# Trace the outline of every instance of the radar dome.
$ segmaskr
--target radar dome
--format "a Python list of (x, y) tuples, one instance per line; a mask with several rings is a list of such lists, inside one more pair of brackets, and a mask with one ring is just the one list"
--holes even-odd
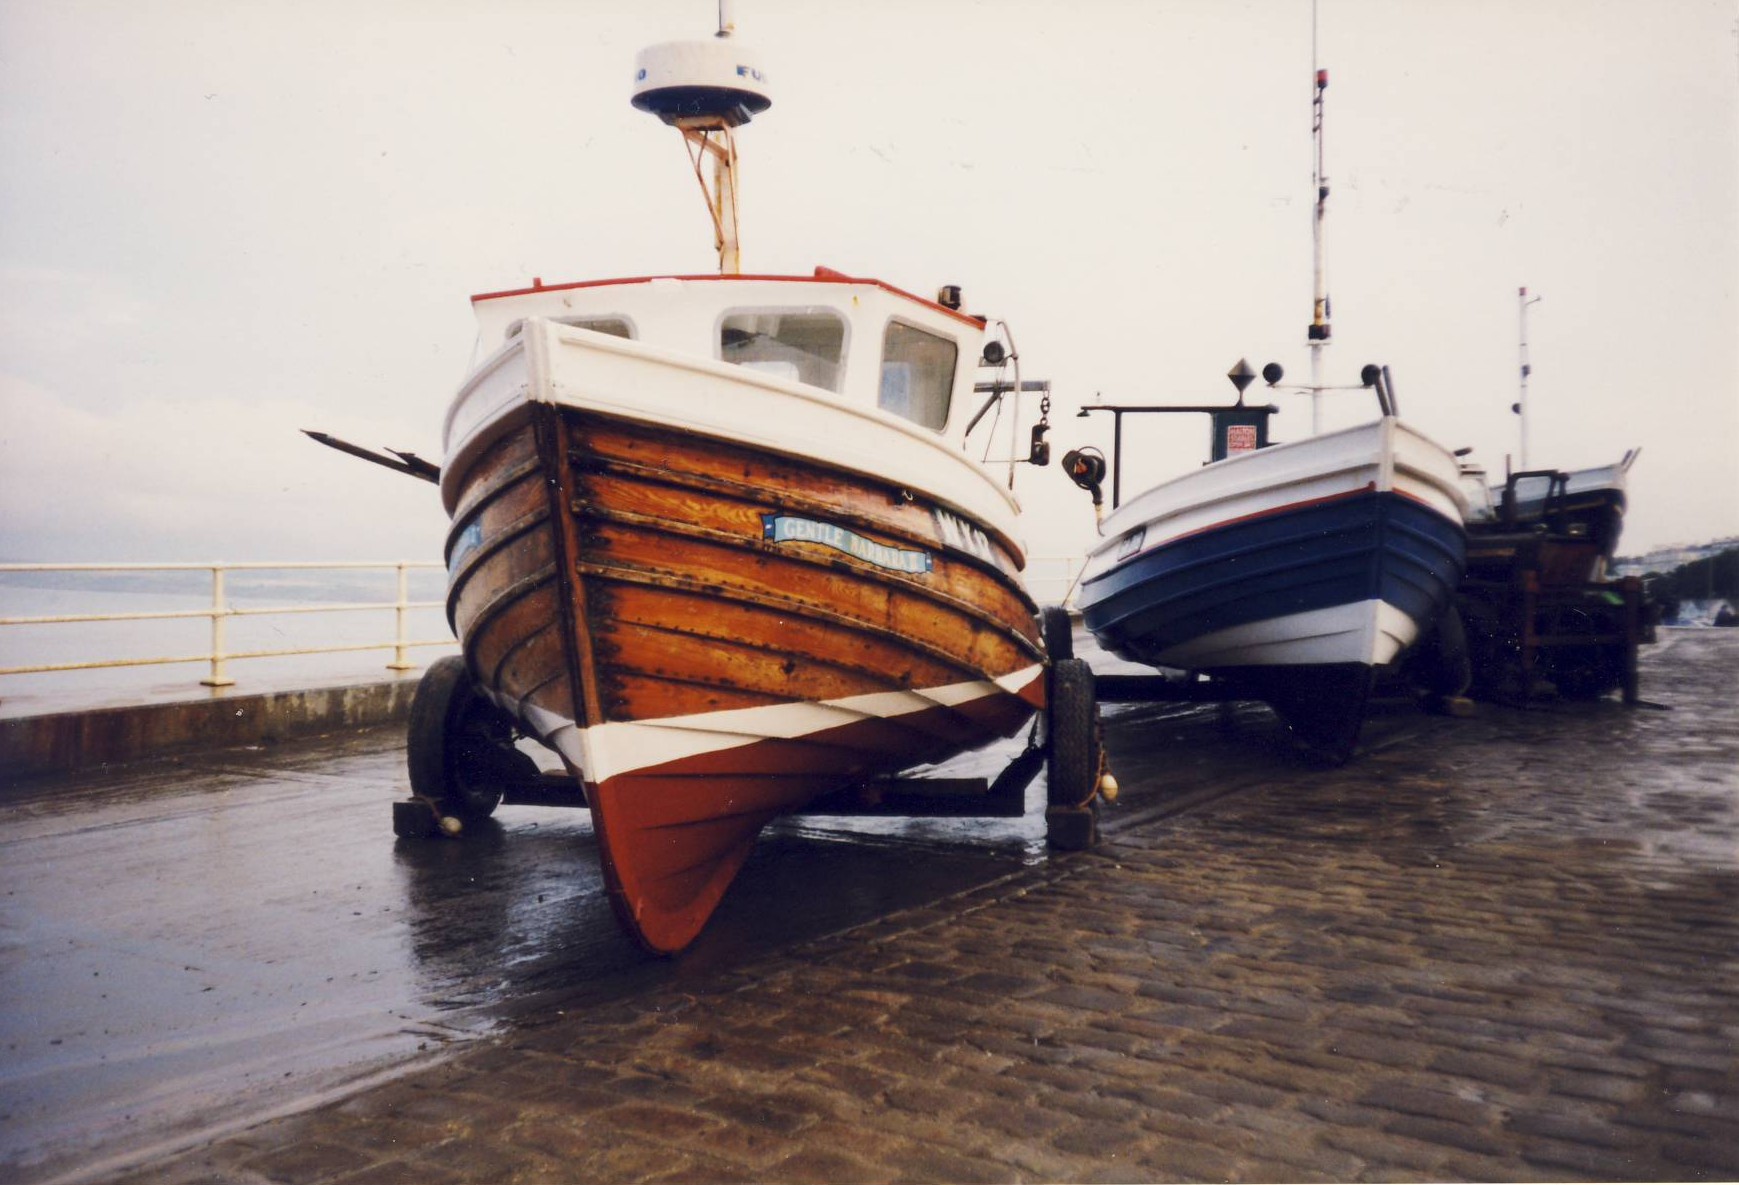
[(771, 106), (764, 73), (755, 55), (730, 38), (722, 36), (706, 40), (670, 42), (647, 47), (637, 55), (632, 106), (659, 116), (666, 124), (679, 127), (737, 127)]

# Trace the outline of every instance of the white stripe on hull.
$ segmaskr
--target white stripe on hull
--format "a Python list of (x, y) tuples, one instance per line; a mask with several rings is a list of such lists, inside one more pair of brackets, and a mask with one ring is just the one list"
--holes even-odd
[(956, 707), (1000, 694), (1017, 695), (1043, 672), (1039, 663), (991, 680), (973, 680), (935, 688), (865, 694), (826, 701), (804, 701), (643, 721), (607, 723), (588, 728), (534, 705), (520, 705), (493, 692), (485, 692), (502, 708), (524, 720), (533, 731), (591, 783), (676, 760), (743, 746), (767, 739), (794, 740), (868, 719), (895, 720), (937, 707)]
[(1287, 615), (1236, 626), (1192, 639), (1157, 656), (1155, 664), (1186, 670), (1208, 670), (1228, 667), (1318, 665), (1348, 663), (1386, 665), (1418, 637), (1419, 626), (1401, 610), (1378, 598), (1334, 607)]

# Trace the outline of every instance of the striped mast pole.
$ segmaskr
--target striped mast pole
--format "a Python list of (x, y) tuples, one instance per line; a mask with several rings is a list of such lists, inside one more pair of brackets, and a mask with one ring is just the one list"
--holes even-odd
[(1312, 131), (1314, 151), (1313, 186), (1316, 195), (1313, 225), (1313, 314), (1308, 334), (1311, 363), (1311, 431), (1313, 436), (1321, 432), (1322, 376), (1322, 351), (1331, 337), (1331, 309), (1326, 287), (1323, 244), (1324, 219), (1329, 188), (1324, 170), (1324, 95), (1328, 81), (1327, 71), (1317, 65), (1317, 32), (1316, 3), (1312, 2), (1312, 64), (1314, 79), (1312, 110)]

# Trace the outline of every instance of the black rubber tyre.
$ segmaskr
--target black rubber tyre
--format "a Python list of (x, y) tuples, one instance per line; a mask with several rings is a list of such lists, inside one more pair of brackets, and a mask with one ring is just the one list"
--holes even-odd
[(1085, 661), (1071, 658), (1053, 663), (1050, 678), (1048, 713), (1048, 802), (1051, 806), (1085, 807), (1097, 792), (1100, 769), (1100, 754), (1093, 672)]
[(411, 706), (407, 734), (407, 764), (412, 793), (439, 803), (443, 814), (471, 821), (489, 817), (500, 803), (505, 785), (528, 772), (535, 777), (536, 762), (512, 747), (512, 725), (474, 686), (462, 658), (448, 655), (431, 664), (421, 678)]
[(1059, 606), (1047, 606), (1041, 610), (1040, 617), (1043, 640), (1048, 658), (1054, 663), (1074, 658), (1073, 647), (1073, 624), (1067, 611)]

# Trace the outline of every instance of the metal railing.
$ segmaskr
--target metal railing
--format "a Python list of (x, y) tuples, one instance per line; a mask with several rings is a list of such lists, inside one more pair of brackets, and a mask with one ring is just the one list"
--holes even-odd
[[(68, 573), (101, 574), (160, 572), (204, 572), (210, 575), (210, 604), (200, 608), (0, 617), (0, 627), (208, 618), (210, 623), (210, 649), (201, 653), (0, 666), (0, 676), (196, 663), (210, 665), (202, 685), (221, 687), (235, 684), (227, 669), (230, 661), (348, 653), (391, 648), (394, 654), (387, 670), (415, 669), (407, 654), (412, 648), (455, 645), (451, 637), (413, 639), (408, 636), (410, 611), (445, 607), (441, 600), (410, 600), (410, 573), (414, 570), (441, 570), (437, 561), (315, 562), (161, 563), (0, 563), (0, 573)], [(386, 601), (310, 603), (265, 607), (236, 606), (230, 602), (226, 589), (226, 575), (239, 572), (293, 572), (298, 571), (377, 571), (397, 573), (396, 599)], [(226, 638), (229, 619), (385, 610), (394, 611), (395, 629), (392, 638), (373, 641), (230, 651)], [(1081, 565), (1080, 557), (1031, 556), (1026, 576), (1029, 589), (1040, 603), (1056, 603), (1067, 594)]]
[[(393, 658), (386, 669), (407, 670), (416, 666), (408, 660), (408, 651), (416, 647), (453, 645), (452, 638), (414, 639), (407, 637), (410, 610), (442, 607), (441, 600), (410, 601), (409, 577), (412, 569), (441, 569), (441, 563), (429, 561), (365, 562), (324, 562), (260, 563), (0, 563), (0, 573), (124, 573), (194, 571), (210, 573), (211, 600), (208, 607), (182, 610), (154, 610), (120, 613), (84, 613), (22, 617), (0, 617), (0, 627), (124, 621), (168, 620), (205, 617), (210, 619), (210, 649), (208, 653), (132, 658), (116, 658), (20, 666), (0, 667), (0, 676), (198, 662), (209, 663), (209, 674), (199, 682), (214, 687), (234, 685), (226, 666), (232, 660), (343, 653), (392, 648)], [(397, 571), (397, 596), (390, 601), (299, 604), (273, 607), (235, 607), (226, 598), (226, 574), (244, 571), (290, 572), (312, 570)], [(227, 650), (226, 627), (230, 618), (348, 612), (394, 610), (396, 627), (393, 638), (370, 642), (239, 651)]]

